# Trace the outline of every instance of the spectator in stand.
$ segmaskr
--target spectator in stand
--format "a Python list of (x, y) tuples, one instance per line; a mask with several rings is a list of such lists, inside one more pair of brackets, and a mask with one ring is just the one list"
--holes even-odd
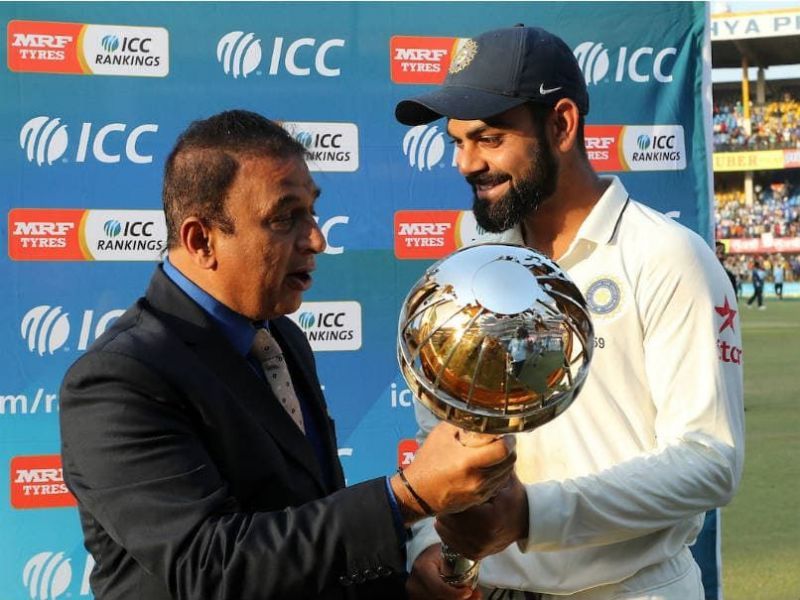
[(715, 103), (713, 114), (713, 124), (714, 146), (716, 151), (752, 151), (787, 148), (787, 149), (800, 148), (800, 117), (800, 103), (788, 91), (781, 95), (781, 100), (771, 101), (761, 107), (751, 103), (750, 112), (749, 134), (747, 134), (747, 126), (741, 101), (722, 100)]
[(756, 198), (752, 205), (746, 205), (743, 190), (720, 190), (715, 196), (715, 225), (717, 239), (760, 237), (764, 234), (769, 234), (775, 237), (797, 237), (800, 230), (800, 183), (785, 181), (772, 183), (766, 186), (756, 185), (754, 189)]

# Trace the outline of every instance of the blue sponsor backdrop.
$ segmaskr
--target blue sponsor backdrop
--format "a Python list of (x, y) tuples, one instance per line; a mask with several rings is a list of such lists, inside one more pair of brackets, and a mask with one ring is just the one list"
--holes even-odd
[[(428, 88), (392, 82), (390, 40), (394, 36), (468, 37), (484, 30), (523, 22), (557, 31), (573, 49), (587, 42), (595, 54), (584, 62), (590, 79), (591, 108), (588, 125), (683, 125), (686, 169), (620, 173), (632, 196), (663, 211), (679, 211), (679, 221), (710, 237), (709, 176), (702, 99), (709, 90), (703, 83), (705, 6), (701, 3), (344, 3), (18, 3), (0, 4), (4, 24), (14, 20), (165, 28), (168, 33), (169, 73), (164, 78), (37, 73), (0, 69), (0, 186), (5, 214), (14, 209), (159, 209), (162, 163), (175, 139), (190, 121), (229, 108), (246, 108), (282, 121), (355, 123), (358, 128), (358, 168), (354, 171), (313, 173), (324, 192), (318, 206), (321, 222), (346, 216), (329, 229), (329, 241), (340, 253), (322, 255), (314, 287), (305, 297), (311, 301), (358, 301), (362, 308), (362, 344), (360, 350), (317, 353), (319, 371), (338, 430), (344, 469), (351, 484), (395, 469), (399, 441), (414, 436), (415, 422), (395, 360), (396, 321), (403, 295), (431, 261), (398, 261), (393, 251), (393, 214), (400, 209), (468, 209), (470, 192), (452, 165), (449, 145), (442, 160), (413, 166), (401, 147), (407, 130), (392, 118), (395, 102)], [(63, 373), (108, 320), (142, 293), (153, 269), (154, 262), (12, 261), (7, 254), (1, 260), (6, 299), (0, 307), (4, 359), (0, 367), (0, 462), (9, 473), (13, 457), (58, 454), (57, 393)], [(10, 484), (0, 486), (0, 597), (10, 600), (89, 596), (85, 575), (87, 561), (75, 508), (12, 508)], [(25, 124), (42, 115), (53, 126), (50, 138), (19, 140)], [(43, 38), (11, 39), (4, 28), (2, 48), (8, 55), (14, 42), (43, 48), (59, 42)], [(23, 319), (38, 307), (41, 318), (23, 331)], [(43, 161), (28, 158), (26, 143), (43, 152)], [(131, 133), (145, 124), (139, 136), (131, 141)], [(68, 135), (54, 136), (61, 124)]]

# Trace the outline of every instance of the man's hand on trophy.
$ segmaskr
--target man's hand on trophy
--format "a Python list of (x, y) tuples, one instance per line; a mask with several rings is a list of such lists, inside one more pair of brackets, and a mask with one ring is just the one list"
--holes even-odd
[(443, 422), (434, 428), (416, 454), (414, 461), (401, 472), (391, 478), (392, 487), (407, 525), (427, 515), (461, 512), (470, 507), (487, 501), (507, 482), (512, 473), (516, 456), (513, 436), (498, 437), (486, 435), (481, 438), (479, 443), (473, 434), (467, 446), (461, 439), (465, 432), (454, 426)]
[(469, 587), (458, 587), (450, 585), (444, 582), (440, 574), (442, 566), (441, 544), (435, 544), (420, 553), (414, 563), (409, 577), (406, 583), (406, 590), (409, 600), (482, 600), (483, 596), (478, 588), (474, 590)]
[(529, 510), (526, 491), (519, 479), (514, 474), (492, 499), (483, 504), (475, 506), (460, 513), (437, 516), (435, 527), (444, 543), (452, 550), (473, 560), (478, 560), (501, 551), (512, 543), (528, 537), (529, 525)]

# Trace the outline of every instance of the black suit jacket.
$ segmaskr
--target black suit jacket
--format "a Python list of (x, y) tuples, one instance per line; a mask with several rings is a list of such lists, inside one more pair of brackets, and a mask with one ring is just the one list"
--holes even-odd
[(310, 405), (328, 454), (329, 470), (335, 474), (335, 487), (326, 484), (312, 447), (263, 382), (205, 312), (157, 268), (145, 297), (132, 306), (69, 370), (61, 388), (60, 409), (64, 478), (77, 498), (86, 546), (97, 562), (90, 581), (99, 600), (120, 599), (347, 599), (403, 597), (404, 556), (382, 477), (345, 489), (334, 434), (316, 374), (313, 355), (304, 334), (286, 317), (271, 321), (270, 328), (281, 344), (300, 393)]

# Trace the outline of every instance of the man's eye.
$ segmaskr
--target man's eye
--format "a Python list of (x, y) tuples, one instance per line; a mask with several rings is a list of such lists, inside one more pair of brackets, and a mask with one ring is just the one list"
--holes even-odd
[(292, 231), (298, 223), (305, 221), (309, 223), (313, 222), (316, 215), (316, 211), (312, 209), (308, 210), (297, 211), (289, 214), (279, 215), (268, 220), (267, 224), (270, 229), (275, 232), (283, 233)]
[(482, 136), (479, 140), (482, 144), (491, 146), (495, 146), (499, 145), (502, 140), (501, 136)]
[(271, 230), (278, 232), (288, 232), (293, 228), (296, 220), (293, 215), (279, 215), (269, 220), (268, 225)]

